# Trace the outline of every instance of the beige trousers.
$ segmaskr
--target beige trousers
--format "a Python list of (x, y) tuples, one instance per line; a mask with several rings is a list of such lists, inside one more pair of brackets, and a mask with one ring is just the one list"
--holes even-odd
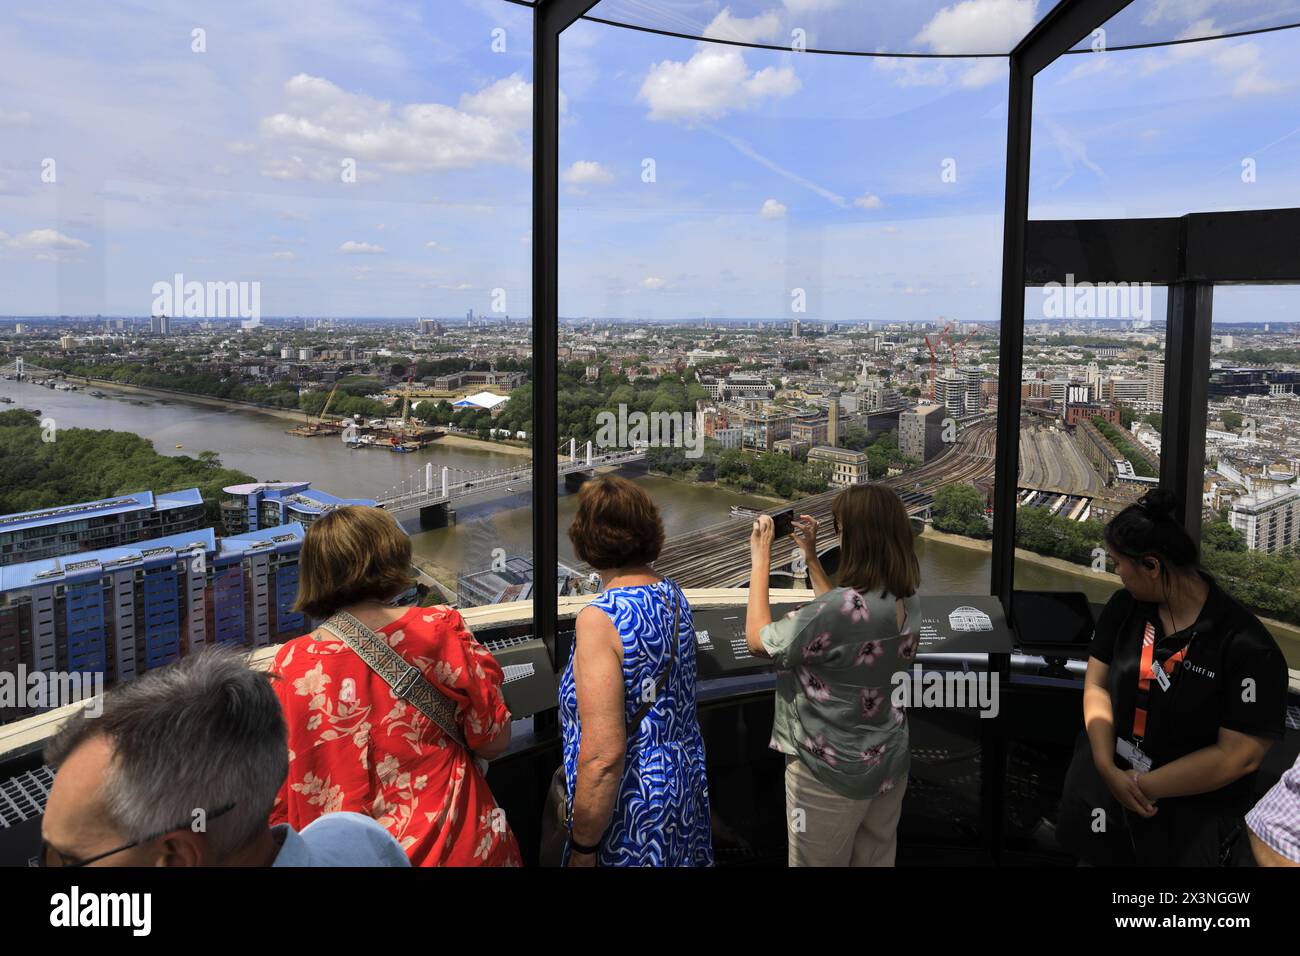
[(788, 842), (788, 866), (793, 867), (894, 866), (897, 845), (896, 834), (907, 780), (906, 776), (888, 793), (865, 801), (844, 797), (819, 782), (798, 757), (787, 755), (785, 777)]

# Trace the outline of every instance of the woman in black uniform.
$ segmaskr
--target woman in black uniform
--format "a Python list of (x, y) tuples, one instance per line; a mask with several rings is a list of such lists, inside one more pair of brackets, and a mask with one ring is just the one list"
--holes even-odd
[[(1097, 622), (1085, 680), (1083, 706), (1086, 739), (1069, 771), (1062, 811), (1062, 843), (1089, 863), (1154, 865), (1217, 865), (1240, 827), (1240, 819), (1253, 803), (1255, 774), (1271, 744), (1283, 736), (1288, 677), (1285, 661), (1276, 643), (1259, 621), (1198, 567), (1198, 547), (1175, 517), (1176, 503), (1171, 495), (1155, 490), (1117, 515), (1106, 528), (1106, 547), (1125, 588), (1114, 594)], [(1070, 826), (1065, 818), (1069, 804), (1087, 814), (1081, 825)]]

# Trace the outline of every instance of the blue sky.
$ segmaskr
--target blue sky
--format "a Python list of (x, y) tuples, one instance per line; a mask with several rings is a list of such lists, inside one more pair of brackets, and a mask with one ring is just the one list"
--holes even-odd
[[(490, 312), (498, 289), (510, 315), (529, 315), (531, 12), (505, 1), (230, 3), (59, 2), (13, 9), (0, 32), (0, 314), (147, 314), (157, 280), (260, 281), (265, 315), (458, 315)], [(806, 320), (988, 320), (997, 316), (1005, 142), (1006, 61), (999, 59), (914, 60), (825, 56), (707, 44), (579, 23), (562, 40), (561, 314), (639, 318), (789, 316), (792, 288), (807, 293)], [(1168, 216), (1192, 211), (1300, 206), (1300, 84), (1294, 67), (1300, 36), (1291, 31), (1170, 48), (1064, 57), (1037, 78), (1031, 216)], [(1047, 0), (890, 1), (861, 4), (851, 0), (603, 0), (597, 15), (645, 20), (652, 8), (672, 15), (664, 27), (777, 44), (803, 29), (810, 46), (959, 53), (1004, 51), (1046, 12)], [(1283, 23), (1298, 4), (1229, 0), (1138, 2), (1107, 27), (1110, 45)], [(1224, 295), (1216, 320), (1300, 319), (1291, 290)], [(41, 181), (44, 160), (54, 159), (55, 183)], [(1241, 181), (1245, 159), (1253, 160), (1254, 182)], [(342, 181), (347, 161), (355, 161), (355, 182)]]

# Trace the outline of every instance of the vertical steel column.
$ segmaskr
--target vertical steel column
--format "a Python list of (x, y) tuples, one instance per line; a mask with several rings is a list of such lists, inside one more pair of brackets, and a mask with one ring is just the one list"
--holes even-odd
[[(1004, 210), (1003, 267), (1001, 292), (998, 421), (995, 459), (994, 526), (991, 592), (1000, 599), (1010, 621), (1013, 610), (1015, 537), (1020, 435), (1020, 389), (1023, 355), (1026, 243), (1028, 214), (1033, 88), (1035, 75), (1128, 4), (1131, 0), (1060, 0), (1012, 51), (1009, 60), (1007, 179)], [(1005, 728), (1008, 707), (1015, 706), (1009, 693), (998, 718), (981, 722), (981, 817), (986, 849), (992, 862), (997, 863), (1002, 851), (1007, 753)], [(1010, 655), (991, 654), (988, 667), (1004, 688), (1010, 688)]]
[(1180, 519), (1195, 541), (1200, 539), (1205, 455), (1205, 435), (1208, 399), (1208, 374), (1211, 346), (1213, 287), (1209, 282), (1188, 282), (1171, 284), (1168, 297), (1161, 452), (1160, 486), (1178, 497), (1182, 511)]
[[(991, 592), (1000, 599), (1010, 620), (1014, 569), (1024, 317), (1025, 238), (1027, 230), (1033, 76), (1022, 57), (1014, 51), (1009, 61), (1006, 191), (1004, 203), (1004, 242), (999, 339), (999, 376), (995, 457), (994, 515)], [(1005, 799), (1004, 788), (1006, 759), (1005, 714), (981, 722), (981, 818), (985, 849), (991, 862), (998, 862), (1001, 851)], [(989, 676), (1007, 688), (1010, 678), (1010, 655), (990, 653), (988, 661)]]
[(541, 636), (557, 669), (565, 663), (568, 648), (557, 646), (558, 486), (557, 462), (558, 282), (559, 73), (559, 34), (595, 5), (596, 0), (538, 0), (534, 7), (532, 305), (532, 364), (534, 381), (533, 438), (533, 593), (534, 633)]
[(1004, 210), (1003, 264), (999, 342), (999, 367), (995, 456), (994, 515), (991, 591), (1010, 612), (1013, 584), (1023, 352), (1025, 281), (1025, 241), (1027, 228), (1033, 76), (1027, 73), (1023, 59), (1013, 53), (1010, 59), (1007, 165)]

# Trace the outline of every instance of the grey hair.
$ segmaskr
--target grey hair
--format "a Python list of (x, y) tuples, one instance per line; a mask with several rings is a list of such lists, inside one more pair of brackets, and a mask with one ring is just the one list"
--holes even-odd
[(84, 742), (102, 735), (110, 743), (114, 757), (100, 791), (112, 821), (127, 839), (141, 840), (209, 818), (228, 805), (234, 807), (204, 825), (217, 862), (246, 845), (266, 828), (270, 811), (288, 770), (287, 733), (282, 711), (267, 674), (250, 668), (245, 653), (212, 645), (109, 691), (104, 700), (102, 715), (90, 718), (84, 711), (70, 721), (46, 747), (46, 762), (56, 767)]

